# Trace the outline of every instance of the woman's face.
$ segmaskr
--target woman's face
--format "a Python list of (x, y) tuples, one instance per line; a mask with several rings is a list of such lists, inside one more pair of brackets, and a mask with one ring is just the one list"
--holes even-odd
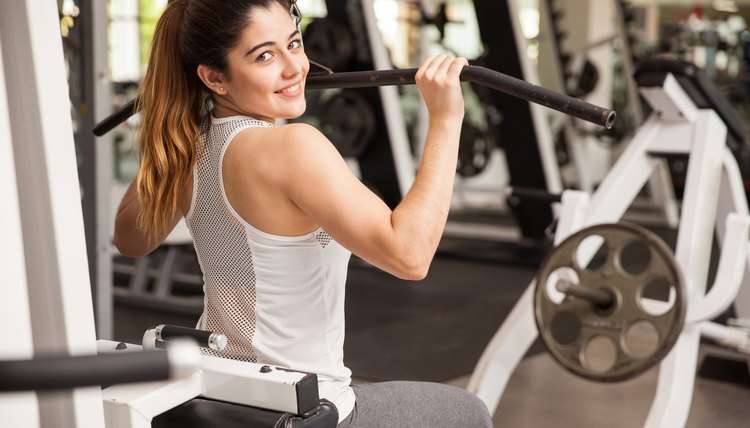
[(227, 56), (228, 71), (225, 75), (224, 93), (219, 93), (218, 105), (230, 110), (216, 113), (242, 114), (274, 123), (277, 118), (296, 118), (304, 113), (306, 106), (304, 94), (305, 81), (310, 65), (302, 45), (301, 36), (289, 12), (277, 3), (273, 3), (269, 9), (257, 8), (252, 12), (251, 23), (245, 29), (237, 46), (232, 49)]

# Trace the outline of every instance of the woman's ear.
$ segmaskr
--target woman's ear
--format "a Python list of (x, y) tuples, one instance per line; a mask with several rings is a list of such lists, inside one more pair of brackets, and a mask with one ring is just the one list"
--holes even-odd
[(212, 91), (220, 95), (223, 95), (227, 93), (226, 80), (223, 74), (208, 66), (201, 63), (197, 68), (197, 75), (206, 86)]

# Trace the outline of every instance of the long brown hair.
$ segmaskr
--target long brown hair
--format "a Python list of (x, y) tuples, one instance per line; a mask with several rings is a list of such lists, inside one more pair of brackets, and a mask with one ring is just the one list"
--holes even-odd
[(141, 84), (137, 109), (142, 116), (138, 139), (140, 150), (140, 165), (136, 180), (141, 207), (138, 217), (138, 224), (153, 244), (168, 229), (170, 221), (175, 214), (183, 184), (190, 177), (196, 158), (200, 122), (206, 113), (206, 98), (210, 93), (198, 77), (196, 71), (199, 64), (204, 64), (218, 71), (227, 72), (226, 56), (239, 41), (243, 31), (250, 22), (252, 10), (256, 8), (267, 8), (275, 2), (289, 9), (289, 0), (171, 0), (156, 25), (146, 72)]

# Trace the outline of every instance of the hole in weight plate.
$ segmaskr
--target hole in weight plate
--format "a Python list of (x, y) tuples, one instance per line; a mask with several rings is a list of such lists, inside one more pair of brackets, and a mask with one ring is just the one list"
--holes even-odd
[(590, 235), (583, 239), (578, 245), (575, 252), (575, 259), (578, 266), (587, 270), (595, 271), (605, 265), (608, 255), (608, 248), (606, 242), (602, 236), (598, 235)]
[(580, 334), (581, 326), (580, 319), (572, 313), (568, 311), (561, 311), (555, 315), (550, 325), (550, 331), (551, 335), (556, 342), (561, 345), (567, 345), (576, 341)]
[(659, 343), (659, 333), (655, 326), (652, 322), (645, 320), (634, 322), (627, 330), (624, 339), (624, 348), (628, 355), (634, 358), (645, 358), (653, 354), (658, 349)]
[(575, 270), (569, 267), (559, 267), (552, 271), (547, 278), (546, 288), (547, 296), (550, 300), (556, 304), (560, 304), (565, 298), (565, 294), (559, 291), (557, 287), (560, 281), (564, 281), (576, 284), (580, 283), (580, 280)]
[(613, 367), (616, 361), (617, 348), (612, 340), (608, 337), (599, 335), (592, 338), (587, 342), (583, 350), (583, 355), (584, 365), (589, 369), (595, 372), (600, 373), (606, 372)]
[(633, 240), (623, 247), (623, 248), (619, 255), (619, 261), (620, 265), (625, 272), (631, 275), (636, 276), (646, 271), (651, 262), (651, 252), (649, 246), (644, 242), (640, 240)]
[(672, 307), (674, 303), (674, 295), (673, 285), (663, 277), (656, 277), (651, 279), (642, 286), (639, 295), (639, 305), (646, 313), (657, 316), (668, 312)]

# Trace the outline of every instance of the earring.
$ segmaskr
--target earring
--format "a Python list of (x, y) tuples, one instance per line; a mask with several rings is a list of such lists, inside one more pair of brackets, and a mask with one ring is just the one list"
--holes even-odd
[(219, 87), (219, 92), (223, 93), (225, 89), (226, 88), (221, 87), (220, 89)]

